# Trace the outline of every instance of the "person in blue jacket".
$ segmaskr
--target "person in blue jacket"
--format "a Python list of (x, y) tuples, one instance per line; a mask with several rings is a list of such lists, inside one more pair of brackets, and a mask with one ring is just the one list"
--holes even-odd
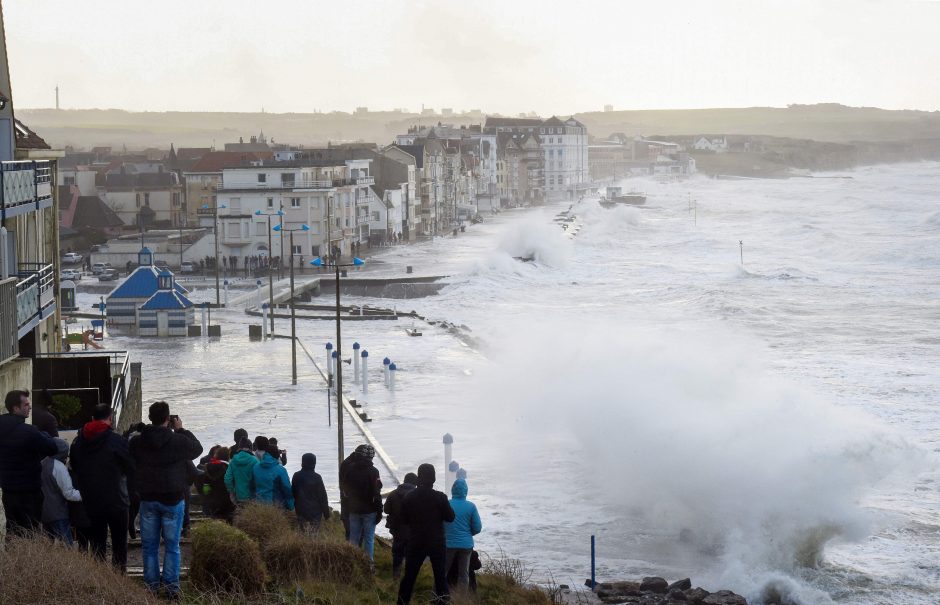
[(286, 470), (280, 463), (278, 459), (279, 453), (276, 448), (269, 447), (258, 464), (252, 468), (255, 490), (255, 501), (274, 504), (285, 508), (290, 511), (294, 511), (294, 499), (290, 479)]
[(457, 570), (457, 589), (466, 592), (469, 588), (469, 571), (471, 556), (474, 545), (473, 536), (479, 534), (482, 529), (482, 523), (476, 505), (467, 500), (468, 486), (464, 479), (456, 479), (451, 488), (452, 496), (450, 503), (455, 515), (454, 521), (444, 523), (446, 542), (446, 550), (445, 569), (449, 571), (456, 558)]

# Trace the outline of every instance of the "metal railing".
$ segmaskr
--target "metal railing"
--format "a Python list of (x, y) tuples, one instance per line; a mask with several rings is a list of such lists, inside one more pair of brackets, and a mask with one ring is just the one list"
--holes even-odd
[(17, 278), (13, 277), (0, 281), (0, 364), (18, 355), (18, 331)]
[(26, 325), (43, 310), (54, 302), (54, 270), (53, 265), (40, 263), (19, 263), (18, 268), (16, 290), (17, 329)]
[(217, 190), (244, 190), (287, 189), (329, 189), (337, 185), (333, 184), (337, 181), (327, 180), (316, 180), (294, 179), (295, 180), (267, 183), (257, 183), (253, 182), (239, 183), (220, 183), (213, 186)]
[(8, 209), (26, 204), (35, 203), (52, 199), (52, 185), (51, 180), (52, 168), (52, 162), (47, 160), (42, 161), (12, 161), (0, 162), (0, 203), (4, 216)]

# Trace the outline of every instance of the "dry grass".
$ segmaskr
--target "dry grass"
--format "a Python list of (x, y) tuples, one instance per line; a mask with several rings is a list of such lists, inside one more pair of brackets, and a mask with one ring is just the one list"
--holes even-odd
[(239, 508), (234, 517), (234, 526), (245, 533), (259, 544), (263, 550), (269, 541), (285, 534), (291, 533), (293, 520), (286, 511), (281, 508), (270, 505), (257, 503), (252, 503)]
[(205, 521), (193, 530), (193, 543), (190, 576), (191, 583), (196, 589), (213, 592), (244, 594), (250, 595), (263, 592), (267, 578), (266, 571), (258, 544), (244, 532), (220, 521)]
[(265, 561), (274, 580), (281, 584), (299, 581), (330, 582), (349, 586), (366, 587), (372, 584), (371, 563), (362, 550), (355, 548), (347, 543), (317, 540), (296, 532), (282, 534), (269, 542), (264, 551)]
[(24, 538), (15, 536), (7, 544), (5, 552), (0, 552), (0, 603), (23, 605), (87, 605), (123, 605), (130, 603), (149, 605), (159, 603), (141, 584), (118, 573), (109, 565), (99, 561), (88, 555), (41, 537)]

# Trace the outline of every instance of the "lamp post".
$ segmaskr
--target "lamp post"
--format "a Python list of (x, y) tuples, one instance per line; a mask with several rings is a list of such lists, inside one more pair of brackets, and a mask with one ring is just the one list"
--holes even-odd
[(284, 229), (280, 223), (272, 229), (282, 233), (285, 231), (289, 233), (290, 248), (291, 252), (290, 259), (290, 299), (291, 321), (292, 366), (292, 384), (297, 385), (296, 337), (295, 311), (294, 296), (294, 277), (293, 254), (294, 249), (293, 242), (293, 233), (296, 231), (309, 231), (309, 226), (303, 223), (299, 228), (291, 229)]
[(266, 216), (268, 225), (268, 271), (269, 293), (269, 308), (271, 309), (270, 320), (270, 331), (273, 338), (274, 332), (274, 311), (273, 288), (273, 270), (271, 265), (272, 257), (272, 237), (271, 216), (277, 216), (282, 217), (284, 213), (280, 209), (275, 213), (263, 213), (260, 209), (255, 212), (255, 216)]
[(337, 403), (337, 433), (338, 465), (342, 464), (344, 457), (343, 419), (342, 410), (342, 362), (340, 300), (340, 268), (353, 266), (357, 267), (365, 264), (361, 258), (354, 257), (352, 263), (340, 264), (338, 259), (331, 264), (324, 264), (321, 258), (317, 257), (309, 263), (313, 266), (319, 268), (326, 266), (334, 268), (335, 276), (336, 304), (335, 309), (336, 335), (336, 347), (335, 352), (337, 357), (334, 371), (336, 383)]
[[(219, 237), (218, 210), (226, 208), (228, 207), (224, 204), (216, 204), (213, 206), (214, 226), (215, 254), (215, 279), (216, 301), (216, 307), (220, 306), (220, 286), (219, 263)], [(203, 205), (202, 209), (208, 209), (209, 205)]]

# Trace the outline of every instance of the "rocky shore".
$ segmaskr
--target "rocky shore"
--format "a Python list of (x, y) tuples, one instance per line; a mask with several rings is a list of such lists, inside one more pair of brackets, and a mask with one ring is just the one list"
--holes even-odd
[(619, 581), (598, 583), (592, 593), (590, 589), (590, 580), (586, 581), (587, 590), (583, 592), (576, 592), (562, 588), (563, 603), (583, 605), (602, 603), (616, 605), (748, 605), (747, 599), (729, 590), (722, 590), (711, 592), (699, 587), (693, 587), (691, 579), (687, 578), (670, 583), (662, 577), (647, 577), (639, 581)]

